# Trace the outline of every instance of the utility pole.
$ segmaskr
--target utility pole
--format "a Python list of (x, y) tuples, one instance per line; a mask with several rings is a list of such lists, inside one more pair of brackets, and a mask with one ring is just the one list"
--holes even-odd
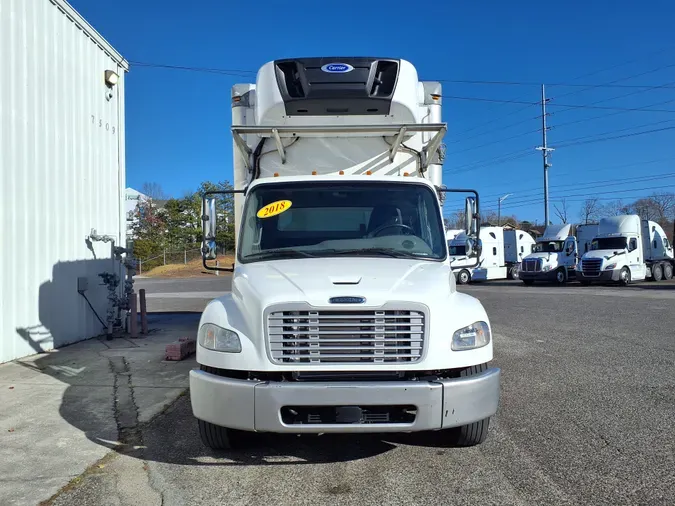
[(498, 198), (498, 222), (497, 226), (501, 226), (501, 205), (502, 201), (509, 197), (509, 196), (513, 194), (510, 193)]
[(541, 147), (535, 148), (542, 151), (543, 156), (544, 178), (544, 193), (545, 215), (545, 226), (549, 226), (549, 204), (548, 181), (548, 168), (552, 166), (548, 161), (548, 151), (554, 151), (554, 149), (547, 146), (547, 129), (548, 129), (546, 121), (547, 116), (546, 109), (546, 104), (548, 100), (545, 96), (545, 85), (542, 83), (541, 92), (542, 96), (541, 100), (542, 114), (542, 139), (543, 143)]

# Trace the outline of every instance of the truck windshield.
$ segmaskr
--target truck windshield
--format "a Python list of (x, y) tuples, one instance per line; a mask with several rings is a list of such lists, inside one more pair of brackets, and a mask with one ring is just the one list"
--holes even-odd
[(544, 242), (537, 242), (534, 247), (533, 252), (562, 252), (564, 248), (564, 241), (546, 241)]
[(462, 245), (458, 245), (454, 246), (449, 246), (449, 254), (452, 256), (462, 256), (466, 255), (466, 246)]
[(436, 193), (426, 185), (409, 183), (381, 182), (340, 183), (318, 181), (310, 183), (279, 183), (263, 184), (252, 189), (246, 200), (237, 257), (241, 263), (273, 259), (336, 256), (361, 256), (415, 258), (441, 261), (446, 258), (446, 240)]
[(612, 237), (610, 238), (597, 238), (592, 241), (591, 246), (591, 250), (624, 250), (627, 245), (627, 239), (624, 237)]

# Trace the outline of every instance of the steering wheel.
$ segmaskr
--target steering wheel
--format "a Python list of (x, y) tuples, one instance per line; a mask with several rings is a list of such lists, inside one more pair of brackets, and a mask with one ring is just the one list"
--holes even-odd
[(374, 237), (380, 232), (389, 228), (399, 228), (410, 231), (410, 233), (404, 235), (414, 235), (415, 233), (414, 229), (408, 225), (396, 223), (390, 224), (385, 224), (378, 227), (367, 235), (370, 237)]

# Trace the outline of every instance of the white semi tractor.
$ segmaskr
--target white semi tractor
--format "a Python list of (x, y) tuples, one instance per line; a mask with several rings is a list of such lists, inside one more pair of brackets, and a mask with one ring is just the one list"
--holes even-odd
[(463, 233), (458, 234), (454, 239), (448, 242), (450, 252), (452, 269), (456, 276), (457, 283), (466, 284), (472, 281), (478, 281), (508, 279), (517, 279), (521, 260), (532, 252), (535, 242), (531, 235), (525, 231), (516, 229), (506, 229), (502, 227), (491, 226), (480, 228), (481, 253), (478, 262), (466, 255), (466, 244), (467, 236)]
[(598, 224), (575, 225), (571, 224), (562, 225), (549, 225), (545, 230), (542, 236), (537, 239), (532, 253), (528, 255), (522, 260), (519, 272), (519, 278), (527, 285), (532, 285), (535, 281), (554, 282), (562, 285), (571, 279), (575, 279), (577, 273), (576, 268), (579, 257), (588, 250), (593, 237), (597, 236)]
[(577, 277), (582, 284), (615, 282), (625, 286), (632, 281), (650, 280), (655, 281), (672, 278), (675, 265), (673, 247), (661, 226), (656, 222), (640, 219), (639, 215), (622, 215), (600, 219), (598, 231), (591, 244), (591, 249), (582, 256), (577, 268)]
[[(499, 401), (500, 369), (489, 364), (493, 357), (492, 326), (479, 300), (457, 292), (449, 258), (441, 208), (447, 191), (465, 194), (467, 255), (476, 258), (480, 253), (477, 193), (472, 190), (451, 190), (443, 187), (440, 145), (447, 127), (441, 120), (441, 84), (419, 81), (415, 66), (402, 59), (358, 58), (287, 58), (262, 65), (253, 84), (236, 84), (232, 90), (232, 131), (234, 146), (236, 253), (230, 292), (210, 302), (200, 318), (196, 359), (200, 367), (190, 372), (191, 405), (204, 444), (215, 449), (242, 443), (247, 433), (411, 432), (431, 430), (461, 446), (482, 443)], [(219, 192), (204, 194), (204, 264), (210, 269), (215, 258)]]

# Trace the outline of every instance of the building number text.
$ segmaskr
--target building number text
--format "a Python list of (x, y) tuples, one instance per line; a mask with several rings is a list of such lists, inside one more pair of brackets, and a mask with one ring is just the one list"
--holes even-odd
[(96, 125), (98, 123), (98, 127), (103, 128), (107, 131), (109, 131), (113, 134), (115, 134), (116, 130), (115, 126), (111, 126), (108, 122), (104, 123), (102, 119), (98, 119), (98, 122), (97, 121), (94, 115), (91, 115), (91, 120), (92, 124)]

